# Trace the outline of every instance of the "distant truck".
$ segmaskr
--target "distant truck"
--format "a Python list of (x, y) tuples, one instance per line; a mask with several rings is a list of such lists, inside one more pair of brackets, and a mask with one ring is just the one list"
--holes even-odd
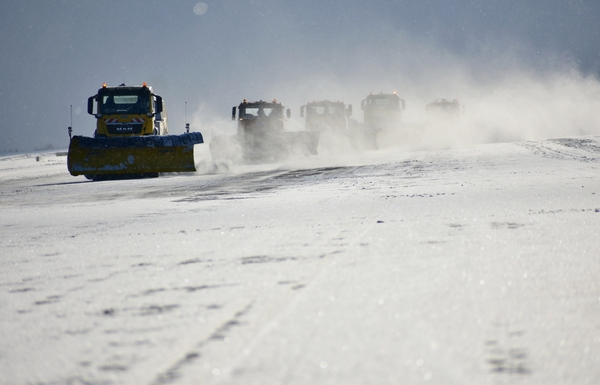
[(364, 125), (367, 130), (390, 130), (398, 128), (401, 124), (402, 120), (402, 112), (405, 108), (405, 101), (395, 93), (389, 94), (380, 93), (378, 94), (369, 94), (361, 103), (361, 108), (364, 112)]
[[(352, 105), (339, 101), (335, 102), (324, 100), (310, 102), (302, 106), (300, 110), (300, 116), (305, 118), (305, 130), (309, 132), (316, 132), (320, 135), (320, 142), (326, 143), (325, 148), (333, 149), (351, 148), (355, 150), (373, 149), (377, 148), (374, 131), (361, 129), (356, 121), (352, 117)], [(351, 147), (343, 147), (347, 145)]]
[(237, 121), (237, 131), (235, 136), (228, 136), (222, 135), (214, 137), (209, 146), (214, 161), (221, 162), (261, 162), (278, 161), (293, 155), (308, 155), (317, 153), (318, 139), (318, 133), (304, 132), (286, 132), (286, 120), (290, 118), (292, 112), (276, 100), (268, 102), (262, 100), (251, 102), (245, 100), (239, 105), (232, 108), (232, 120)]
[(324, 100), (310, 102), (302, 106), (300, 110), (300, 117), (305, 118), (305, 130), (310, 131), (328, 131), (345, 132), (351, 127), (352, 106), (340, 101), (335, 102)]
[(451, 101), (444, 99), (440, 99), (426, 105), (426, 114), (428, 118), (436, 120), (455, 121), (460, 119), (461, 114), (463, 114), (465, 110), (465, 106), (460, 104), (457, 98)]

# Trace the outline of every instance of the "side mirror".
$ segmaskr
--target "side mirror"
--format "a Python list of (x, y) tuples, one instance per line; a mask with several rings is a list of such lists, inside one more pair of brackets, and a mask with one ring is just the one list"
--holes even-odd
[(300, 117), (303, 118), (304, 116), (305, 106), (303, 106), (305, 105), (301, 106), (300, 113)]
[(288, 107), (286, 110), (286, 115), (288, 119), (291, 117), (291, 111)]
[(155, 109), (154, 113), (157, 114), (158, 114), (162, 113), (163, 109), (163, 101), (161, 96), (155, 95), (156, 99), (155, 105)]
[(348, 105), (347, 108), (347, 115), (348, 117), (352, 116), (352, 105)]
[(232, 107), (232, 120), (236, 120), (236, 107), (234, 107), (236, 106)]
[(94, 106), (94, 102), (97, 96), (96, 94), (95, 96), (89, 97), (88, 100), (88, 107), (87, 105), (88, 114), (93, 115), (94, 115), (93, 110)]

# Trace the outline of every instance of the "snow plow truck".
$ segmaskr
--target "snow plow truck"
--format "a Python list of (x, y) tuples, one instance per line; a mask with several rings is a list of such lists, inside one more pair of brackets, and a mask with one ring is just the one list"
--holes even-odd
[(168, 128), (166, 111), (162, 97), (154, 93), (151, 87), (145, 83), (141, 86), (128, 86), (124, 84), (109, 87), (104, 84), (97, 94), (88, 99), (88, 113), (96, 117), (96, 129), (93, 137), (73, 136), (70, 140), (67, 162), (69, 172), (74, 176), (83, 175), (87, 178), (93, 180), (150, 177), (157, 177), (160, 172), (196, 172), (193, 154), (193, 145), (203, 143), (203, 138), (200, 132), (195, 132), (178, 135), (168, 135)]
[(465, 106), (460, 104), (457, 98), (451, 101), (444, 99), (436, 100), (426, 105), (426, 113), (429, 118), (433, 119), (453, 121), (460, 120), (460, 115), (465, 113)]
[(300, 117), (305, 118), (305, 130), (320, 133), (320, 142), (324, 142), (326, 147), (342, 149), (346, 144), (355, 150), (370, 149), (375, 146), (374, 139), (367, 130), (361, 129), (356, 121), (351, 118), (352, 114), (352, 105), (339, 101), (334, 101), (323, 100), (309, 102), (300, 107)]
[(386, 147), (392, 142), (398, 142), (398, 136), (403, 134), (399, 130), (402, 124), (402, 112), (405, 108), (405, 101), (395, 93), (389, 94), (380, 93), (376, 94), (370, 93), (361, 103), (361, 108), (364, 113), (364, 137), (367, 144), (373, 149), (377, 149), (382, 146)]
[(324, 100), (310, 102), (302, 106), (300, 110), (300, 117), (305, 117), (305, 129), (308, 131), (325, 131), (346, 132), (350, 127), (352, 111), (352, 105), (348, 105), (340, 101), (336, 102)]
[(251, 102), (245, 100), (232, 110), (231, 120), (237, 121), (237, 132), (235, 136), (219, 135), (214, 137), (209, 144), (212, 158), (215, 162), (252, 163), (260, 162), (279, 161), (292, 156), (305, 156), (317, 153), (318, 139), (318, 132), (296, 131), (286, 131), (286, 121), (291, 115), (290, 109), (285, 107), (278, 101), (267, 102), (262, 100)]
[(382, 130), (397, 129), (401, 123), (401, 111), (405, 109), (405, 101), (401, 99), (395, 92), (391, 94), (385, 94), (381, 93), (377, 94), (369, 94), (361, 103), (361, 108), (364, 112), (364, 124), (366, 129), (373, 130)]

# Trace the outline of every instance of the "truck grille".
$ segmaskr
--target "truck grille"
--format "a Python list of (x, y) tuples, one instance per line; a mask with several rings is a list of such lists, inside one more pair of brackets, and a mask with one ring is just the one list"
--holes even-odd
[(138, 123), (129, 122), (125, 123), (107, 123), (107, 130), (109, 134), (117, 135), (122, 134), (120, 135), (129, 134), (141, 134), (143, 126), (143, 123)]

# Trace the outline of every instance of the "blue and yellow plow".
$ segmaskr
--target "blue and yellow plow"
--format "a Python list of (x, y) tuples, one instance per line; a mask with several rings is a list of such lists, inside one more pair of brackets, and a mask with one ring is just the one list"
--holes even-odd
[(158, 173), (177, 172), (192, 172), (196, 171), (194, 160), (194, 145), (203, 143), (202, 133), (193, 132), (180, 135), (151, 135), (145, 136), (93, 138), (81, 136), (73, 136), (70, 141), (67, 163), (68, 170), (72, 176), (84, 175), (89, 179), (97, 180), (102, 179), (109, 179), (113, 176), (122, 178), (127, 177), (139, 177), (158, 176)]

